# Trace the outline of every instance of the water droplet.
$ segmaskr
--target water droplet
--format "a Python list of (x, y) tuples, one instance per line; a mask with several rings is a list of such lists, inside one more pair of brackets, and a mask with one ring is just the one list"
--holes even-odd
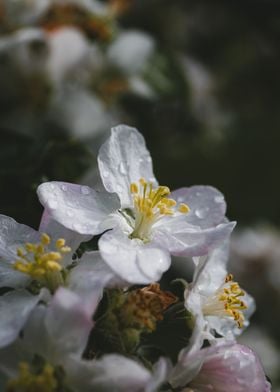
[(62, 191), (65, 191), (63, 192), (67, 191), (67, 186), (63, 184), (61, 187)]
[(106, 170), (102, 169), (102, 175), (104, 178), (108, 178), (110, 173)]
[(66, 213), (69, 217), (73, 217), (74, 213), (72, 210), (67, 210)]
[(178, 203), (179, 202), (180, 203), (184, 202), (184, 197), (180, 196), (177, 198)]
[(52, 199), (53, 200), (49, 200), (48, 203), (48, 207), (53, 210), (54, 210), (58, 207), (58, 203), (57, 201)]
[(119, 165), (119, 170), (122, 175), (126, 175), (127, 173), (126, 167), (125, 166), (123, 162), (122, 161)]
[(85, 195), (89, 195), (90, 193), (90, 188), (87, 186), (81, 186), (81, 193)]
[(201, 192), (197, 191), (196, 194), (197, 197), (201, 196)]
[(117, 193), (122, 193), (123, 189), (123, 187), (121, 185), (117, 184), (116, 189)]
[(82, 229), (82, 225), (80, 223), (76, 222), (75, 221), (72, 225), (73, 230), (76, 231), (80, 232)]
[(224, 197), (222, 196), (216, 196), (214, 199), (214, 200), (216, 203), (220, 203), (224, 202)]
[(55, 185), (51, 183), (50, 185), (50, 189), (53, 190), (55, 189)]
[(195, 214), (198, 218), (203, 219), (206, 217), (209, 210), (208, 206), (207, 208), (203, 208), (195, 210)]
[(146, 158), (146, 161), (149, 163), (153, 162), (152, 161), (152, 159), (150, 155), (149, 154)]

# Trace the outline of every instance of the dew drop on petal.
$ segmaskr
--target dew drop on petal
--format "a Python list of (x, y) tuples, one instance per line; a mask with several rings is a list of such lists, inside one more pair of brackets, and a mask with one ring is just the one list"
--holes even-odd
[(67, 191), (67, 187), (64, 183), (61, 187), (62, 191), (66, 192)]
[(196, 194), (197, 197), (201, 196), (201, 192), (197, 191)]
[(80, 223), (74, 222), (72, 225), (73, 230), (76, 231), (80, 231), (82, 229), (82, 225)]
[(127, 171), (125, 166), (123, 162), (122, 161), (119, 165), (119, 170), (122, 175), (127, 175)]
[(55, 188), (54, 184), (50, 184), (50, 189), (52, 190), (56, 189)]
[(195, 210), (195, 214), (198, 218), (203, 219), (206, 217), (209, 210), (208, 206), (207, 208), (203, 208)]
[(85, 195), (89, 195), (90, 193), (90, 188), (87, 186), (81, 186), (81, 193)]
[(222, 196), (216, 196), (214, 199), (214, 200), (216, 203), (220, 203), (224, 202), (224, 197)]
[(106, 170), (102, 169), (102, 175), (104, 178), (108, 178), (109, 176), (109, 172)]
[(152, 161), (152, 159), (150, 155), (149, 154), (146, 158), (146, 162), (151, 163)]
[(119, 184), (117, 184), (116, 189), (117, 193), (122, 193), (123, 189), (123, 187)]
[(53, 200), (49, 200), (48, 203), (48, 207), (53, 210), (57, 209), (58, 205), (58, 202), (56, 200), (52, 199)]
[(67, 216), (72, 217), (73, 217), (74, 213), (72, 210), (67, 210), (66, 212)]

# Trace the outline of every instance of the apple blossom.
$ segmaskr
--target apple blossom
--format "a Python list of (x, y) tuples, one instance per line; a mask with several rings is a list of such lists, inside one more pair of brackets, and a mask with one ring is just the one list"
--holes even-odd
[(106, 263), (121, 277), (131, 283), (148, 283), (158, 280), (170, 265), (170, 255), (193, 256), (205, 255), (209, 250), (228, 237), (235, 224), (226, 222), (225, 217), (225, 203), (222, 194), (212, 187), (200, 186), (189, 188), (182, 188), (172, 193), (167, 186), (159, 186), (153, 174), (152, 161), (142, 136), (136, 129), (121, 125), (112, 129), (110, 138), (101, 146), (98, 158), (99, 171), (105, 190), (98, 192), (86, 186), (57, 182), (44, 183), (39, 186), (38, 191), (39, 198), (48, 214), (62, 225), (83, 235), (95, 235), (104, 233), (99, 240), (99, 249)]

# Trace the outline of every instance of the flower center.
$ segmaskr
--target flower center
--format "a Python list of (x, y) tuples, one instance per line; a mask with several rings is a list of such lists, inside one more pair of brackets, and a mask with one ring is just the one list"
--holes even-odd
[(139, 184), (131, 183), (130, 187), (130, 191), (133, 196), (135, 221), (134, 225), (134, 229), (129, 238), (138, 238), (144, 241), (149, 241), (152, 225), (163, 217), (172, 215), (177, 211), (184, 214), (189, 213), (189, 208), (186, 204), (182, 203), (175, 209), (177, 202), (173, 199), (167, 197), (170, 193), (169, 187), (161, 186), (154, 188), (152, 182), (147, 182), (144, 178), (140, 178)]
[(65, 239), (61, 238), (56, 241), (55, 244), (56, 251), (50, 251), (49, 248), (51, 241), (50, 237), (44, 233), (41, 237), (40, 243), (36, 244), (30, 243), (25, 244), (24, 248), (18, 248), (17, 251), (18, 258), (13, 265), (14, 269), (26, 274), (43, 285), (47, 287), (52, 291), (56, 289), (59, 285), (63, 284), (63, 277), (61, 273), (63, 269), (61, 262), (65, 254), (70, 252), (71, 248), (65, 245)]
[(12, 380), (8, 381), (6, 388), (6, 392), (38, 392), (36, 391), (45, 392), (55, 392), (58, 385), (55, 376), (54, 372), (54, 368), (49, 364), (45, 364), (43, 368), (39, 372), (35, 372), (31, 369), (30, 365), (26, 362), (21, 362), (19, 365), (19, 372), (18, 377)]
[(170, 292), (161, 290), (159, 283), (155, 283), (140, 289), (135, 290), (128, 293), (126, 300), (120, 312), (120, 316), (125, 322), (130, 321), (132, 325), (137, 326), (150, 332), (156, 329), (156, 323), (163, 319), (163, 313), (169, 306), (177, 302), (178, 298)]
[(203, 311), (204, 315), (223, 317), (228, 317), (233, 318), (236, 322), (238, 327), (242, 328), (244, 324), (244, 319), (243, 310), (247, 309), (246, 303), (239, 298), (245, 295), (244, 291), (241, 289), (238, 283), (233, 281), (233, 275), (229, 274), (225, 279), (224, 283), (215, 293), (215, 294), (206, 301), (203, 306)]

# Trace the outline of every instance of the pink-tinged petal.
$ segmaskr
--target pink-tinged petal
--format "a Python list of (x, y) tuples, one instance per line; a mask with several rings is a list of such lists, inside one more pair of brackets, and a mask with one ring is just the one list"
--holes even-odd
[(55, 220), (67, 228), (83, 235), (92, 235), (99, 234), (106, 229), (105, 221), (109, 214), (117, 210), (120, 206), (117, 195), (104, 192), (97, 192), (86, 186), (82, 186), (74, 184), (59, 182), (48, 182), (40, 185), (37, 190), (40, 201), (49, 215)]
[(99, 248), (102, 257), (114, 272), (123, 279), (133, 284), (147, 284), (159, 280), (164, 272), (169, 268), (171, 260), (168, 252), (156, 244), (150, 243), (145, 244), (140, 240), (134, 239), (130, 239), (123, 233), (119, 230), (115, 229), (104, 234), (99, 241)]
[(0, 297), (0, 315), (1, 313), (0, 322), (0, 347), (3, 347), (13, 342), (17, 338), (19, 333), (24, 326), (30, 314), (39, 301), (41, 297), (40, 295), (35, 296), (24, 290), (15, 290), (17, 291), (12, 291)]
[(153, 241), (165, 248), (169, 250), (170, 253), (176, 256), (198, 256), (205, 255), (210, 251), (228, 238), (235, 226), (235, 222), (226, 223), (220, 224), (215, 227), (205, 229), (201, 229), (196, 226), (190, 225), (182, 219), (185, 217), (172, 217), (169, 219), (162, 220), (155, 229), (153, 235)]
[(225, 390), (228, 392), (264, 392), (270, 390), (263, 369), (259, 360), (255, 353), (249, 348), (242, 345), (237, 344), (230, 346), (217, 346), (216, 348), (204, 349), (204, 362), (197, 376), (193, 379), (189, 385), (190, 387), (195, 389), (197, 385), (198, 391), (205, 392), (209, 391), (224, 392)]
[(181, 188), (172, 192), (171, 197), (176, 200), (178, 204), (185, 203), (189, 206), (190, 210), (186, 216), (186, 220), (192, 225), (196, 225), (202, 228), (209, 228), (215, 226), (224, 221), (225, 214), (226, 210), (226, 205), (223, 194), (216, 189), (210, 186), (194, 186), (189, 188)]
[(17, 257), (17, 249), (22, 246), (27, 242), (37, 242), (40, 238), (40, 234), (33, 229), (23, 224), (19, 224), (13, 219), (9, 217), (4, 215), (0, 215), (0, 262), (4, 261), (7, 262), (13, 262)]
[(92, 317), (100, 299), (100, 291), (95, 292), (93, 291), (88, 294), (88, 296), (80, 296), (69, 290), (64, 288), (59, 288), (56, 292), (47, 310), (45, 320), (45, 325), (49, 336), (54, 343), (56, 348), (62, 352), (69, 352), (82, 353), (85, 347), (91, 328), (92, 330), (93, 324)]
[(101, 177), (104, 185), (107, 191), (117, 193), (120, 197), (122, 208), (129, 207), (133, 205), (130, 192), (130, 184), (133, 182), (138, 182), (141, 177), (144, 177), (147, 181), (156, 182), (153, 172), (151, 156), (146, 147), (145, 141), (142, 135), (134, 128), (129, 127), (125, 125), (120, 125), (111, 129), (111, 135), (107, 141), (102, 145), (99, 151), (98, 162)]
[(194, 352), (190, 353), (186, 352), (182, 354), (171, 376), (170, 381), (173, 387), (188, 387), (199, 392), (208, 392), (213, 391), (218, 392), (222, 392), (226, 391), (231, 392), (266, 392), (270, 391), (261, 363), (255, 353), (248, 347), (237, 344), (226, 344), (224, 345), (217, 345)]
[(101, 293), (105, 286), (116, 287), (127, 287), (129, 283), (121, 279), (113, 271), (104, 261), (98, 251), (93, 251), (91, 252), (85, 252), (76, 267), (72, 268), (70, 274), (68, 283), (68, 287), (72, 290), (78, 293), (84, 293), (95, 290), (99, 288)]

